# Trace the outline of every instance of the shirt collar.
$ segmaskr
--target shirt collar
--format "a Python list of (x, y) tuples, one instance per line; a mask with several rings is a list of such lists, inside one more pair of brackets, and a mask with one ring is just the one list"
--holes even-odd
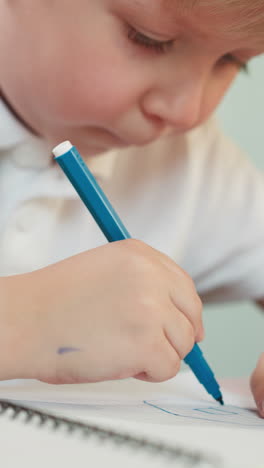
[[(40, 138), (33, 136), (19, 120), (13, 115), (4, 102), (0, 98), (0, 150), (10, 150), (10, 154), (12, 158), (18, 166), (35, 168), (46, 167), (51, 163), (51, 146), (47, 144)], [(82, 155), (88, 164), (89, 168), (98, 179), (101, 180), (109, 179), (112, 175), (116, 158), (119, 153), (119, 150), (111, 150), (106, 153), (93, 157), (85, 158), (85, 155)]]

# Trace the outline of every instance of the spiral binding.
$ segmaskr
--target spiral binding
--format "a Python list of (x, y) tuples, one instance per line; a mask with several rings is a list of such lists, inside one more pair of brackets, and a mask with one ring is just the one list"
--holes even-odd
[(63, 427), (67, 429), (69, 433), (79, 431), (83, 436), (87, 438), (92, 435), (97, 437), (101, 441), (108, 440), (119, 446), (128, 446), (133, 449), (147, 450), (153, 453), (159, 454), (177, 462), (182, 461), (186, 467), (193, 468), (221, 468), (222, 465), (218, 459), (209, 457), (196, 451), (191, 452), (181, 448), (177, 448), (161, 443), (150, 441), (148, 439), (137, 437), (124, 433), (113, 430), (106, 429), (95, 425), (84, 423), (66, 418), (56, 416), (50, 413), (39, 410), (29, 407), (13, 403), (7, 400), (0, 400), (0, 417), (8, 413), (9, 418), (15, 420), (23, 415), (25, 424), (29, 423), (34, 421), (37, 427), (45, 427), (45, 424), (52, 423), (51, 430), (56, 431)]

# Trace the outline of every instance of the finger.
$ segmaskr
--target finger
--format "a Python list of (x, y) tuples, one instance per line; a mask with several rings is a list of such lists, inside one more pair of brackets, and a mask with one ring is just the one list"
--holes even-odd
[(171, 312), (171, 316), (165, 325), (164, 330), (165, 335), (167, 339), (171, 345), (175, 350), (182, 360), (183, 360), (192, 349), (195, 343), (195, 331), (193, 326), (189, 319), (179, 311), (178, 314), (175, 314), (175, 308)]
[(252, 375), (250, 385), (251, 383), (251, 389), (256, 403), (260, 414), (263, 418), (264, 416), (264, 352), (259, 359), (256, 368), (253, 373)]
[(178, 266), (169, 256), (145, 243), (142, 241), (135, 239), (129, 239), (131, 240), (126, 240), (121, 242), (125, 242), (131, 246), (133, 244), (133, 248), (135, 252), (137, 251), (145, 256), (147, 252), (149, 258), (155, 258), (155, 259), (160, 261), (166, 268), (173, 272), (177, 272), (178, 274), (183, 276), (188, 274)]
[(155, 350), (149, 358), (144, 370), (134, 376), (136, 379), (151, 382), (162, 382), (170, 379), (176, 376), (180, 369), (181, 360), (179, 356), (175, 350), (164, 336), (159, 343), (154, 346)]
[(191, 280), (191, 279), (187, 272), (180, 267), (173, 259), (166, 254), (150, 246), (150, 245), (136, 239), (130, 239), (120, 242), (125, 242), (131, 245), (133, 242), (133, 247), (134, 251), (144, 255), (144, 256), (149, 253), (148, 258), (153, 258), (160, 261), (169, 271), (175, 274), (179, 279), (184, 280)]
[(169, 274), (163, 277), (166, 281), (170, 280), (171, 284), (170, 291), (170, 297), (171, 301), (192, 323), (195, 329), (195, 335), (197, 343), (204, 338), (204, 329), (202, 321), (202, 314), (203, 306), (201, 300), (198, 295), (193, 281), (189, 275), (182, 269), (169, 257), (163, 253), (140, 241), (134, 239), (130, 239), (129, 244), (133, 249), (135, 253), (144, 254), (144, 257), (149, 251), (149, 259), (158, 259), (165, 268), (165, 271)]
[(172, 304), (185, 315), (185, 316), (191, 323), (194, 329), (195, 333), (195, 341), (198, 342), (203, 340), (204, 336), (204, 328), (202, 320), (202, 316), (203, 306), (201, 301), (199, 297), (195, 291), (192, 292), (190, 288), (184, 283), (180, 286), (174, 284), (170, 291), (170, 299)]

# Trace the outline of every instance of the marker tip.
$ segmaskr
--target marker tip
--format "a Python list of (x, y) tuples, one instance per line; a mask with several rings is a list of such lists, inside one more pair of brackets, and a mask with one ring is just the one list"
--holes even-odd
[(217, 401), (223, 406), (224, 405), (224, 401), (222, 396), (221, 395), (218, 399), (217, 397)]

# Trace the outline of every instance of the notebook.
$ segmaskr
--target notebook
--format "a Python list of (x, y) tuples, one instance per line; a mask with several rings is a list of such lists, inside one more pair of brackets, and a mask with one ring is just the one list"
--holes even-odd
[(80, 467), (87, 465), (97, 467), (111, 466), (120, 467), (165, 467), (169, 466), (211, 468), (217, 467), (232, 468), (264, 468), (263, 443), (264, 421), (258, 417), (246, 385), (241, 385), (235, 390), (230, 389), (230, 383), (223, 387), (224, 395), (227, 404), (222, 408), (209, 397), (190, 372), (181, 374), (168, 382), (160, 384), (151, 384), (130, 379), (123, 381), (95, 384), (54, 386), (34, 381), (13, 381), (0, 384), (0, 404), (1, 460), (5, 460), (5, 467), (61, 466), (66, 467), (76, 465)]

